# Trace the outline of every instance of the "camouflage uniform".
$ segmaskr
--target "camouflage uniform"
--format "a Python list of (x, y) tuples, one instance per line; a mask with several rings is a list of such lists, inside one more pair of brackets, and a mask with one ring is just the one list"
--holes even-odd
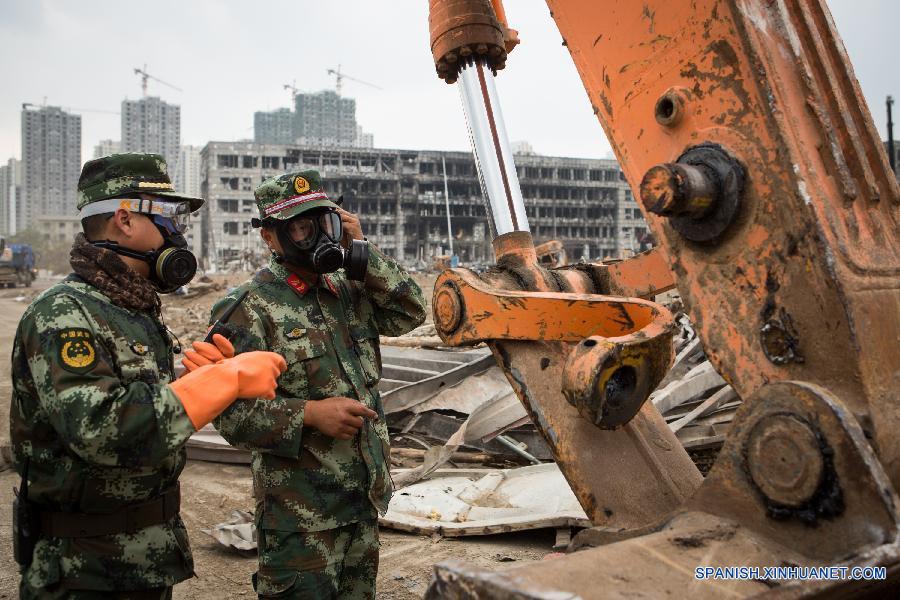
[[(214, 422), (229, 443), (253, 451), (252, 465), (255, 492), (260, 564), (253, 583), (260, 596), (282, 594), (286, 597), (338, 598), (373, 597), (378, 558), (377, 516), (386, 510), (392, 491), (388, 432), (377, 387), (381, 369), (378, 334), (400, 335), (423, 323), (425, 306), (420, 287), (393, 261), (370, 244), (368, 269), (364, 282), (349, 281), (342, 270), (320, 277), (316, 286), (310, 286), (273, 259), (268, 266), (213, 307), (212, 322), (246, 289), (251, 292), (229, 322), (229, 336), (237, 351), (270, 350), (285, 356), (289, 368), (281, 378), (275, 401), (237, 401)], [(379, 414), (378, 421), (367, 420), (352, 440), (340, 441), (303, 425), (305, 403), (335, 396), (353, 397)], [(304, 197), (305, 186), (291, 184), (298, 176), (310, 183), (310, 204), (335, 206), (329, 201), (316, 200), (313, 194), (323, 195), (317, 173), (308, 171), (267, 181), (256, 191), (262, 217), (267, 207), (291, 198)]]
[[(21, 476), (27, 470), (29, 499), (46, 512), (112, 514), (126, 505), (142, 503), (173, 487), (186, 462), (183, 444), (195, 430), (178, 398), (166, 384), (174, 378), (172, 342), (158, 316), (117, 306), (94, 286), (73, 275), (39, 295), (26, 310), (17, 328), (12, 357), (13, 392), (10, 421), (15, 467)], [(193, 562), (184, 525), (177, 514), (167, 522), (128, 533), (83, 537), (50, 537), (42, 534), (35, 548), (31, 564), (22, 571), (21, 598), (84, 598), (103, 597), (164, 598), (171, 594), (170, 585), (193, 576)], [(163, 161), (158, 155), (116, 155), (107, 158), (106, 185), (84, 178), (79, 183), (79, 209), (87, 203), (133, 191), (156, 193), (154, 186), (173, 197)]]

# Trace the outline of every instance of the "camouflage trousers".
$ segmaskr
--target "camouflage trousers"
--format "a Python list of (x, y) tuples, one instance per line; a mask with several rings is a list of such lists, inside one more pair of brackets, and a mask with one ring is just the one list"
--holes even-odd
[(48, 588), (36, 589), (29, 586), (23, 581), (20, 586), (20, 600), (172, 600), (172, 587), (165, 587), (136, 591), (101, 591), (64, 589), (58, 585)]
[(378, 567), (379, 542), (377, 520), (368, 520), (333, 529), (315, 532), (294, 532), (270, 530), (258, 530), (259, 571), (253, 576), (254, 589), (261, 598), (269, 598), (323, 600), (330, 599), (351, 600), (373, 599), (375, 595), (375, 584)]

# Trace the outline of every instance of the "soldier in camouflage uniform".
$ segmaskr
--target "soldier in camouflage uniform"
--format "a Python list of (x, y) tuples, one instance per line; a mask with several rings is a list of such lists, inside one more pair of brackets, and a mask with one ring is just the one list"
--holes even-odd
[[(185, 440), (237, 398), (274, 397), (276, 378), (285, 367), (282, 357), (269, 353), (256, 353), (245, 360), (230, 359), (174, 380), (172, 341), (161, 320), (158, 290), (174, 289), (163, 268), (153, 270), (149, 257), (162, 266), (166, 256), (190, 264), (181, 235), (187, 214), (198, 209), (203, 201), (173, 192), (162, 156), (149, 154), (120, 154), (86, 162), (78, 186), (78, 207), (85, 232), (76, 237), (71, 260), (74, 273), (36, 298), (25, 312), (17, 328), (12, 358), (13, 392), (10, 419), (15, 468), (22, 477), (16, 513), (16, 558), (21, 567), (20, 598), (168, 598), (172, 585), (194, 575), (186, 528), (179, 516), (178, 477), (185, 465)], [(191, 278), (190, 268), (180, 276)]]
[[(351, 281), (343, 268), (327, 274), (299, 266), (286, 247), (320, 226), (349, 250), (352, 239), (363, 240), (359, 220), (327, 198), (317, 171), (303, 171), (267, 180), (255, 191), (263, 237), (274, 253), (270, 265), (213, 307), (211, 323), (246, 289), (250, 293), (229, 322), (235, 351), (270, 350), (284, 355), (289, 368), (280, 380), (276, 399), (270, 402), (239, 401), (231, 406), (214, 423), (229, 443), (253, 451), (252, 466), (256, 499), (259, 565), (253, 584), (260, 597), (301, 598), (373, 598), (378, 561), (378, 513), (385, 513), (392, 493), (389, 438), (377, 385), (381, 374), (379, 334), (394, 336), (407, 332), (424, 322), (425, 306), (419, 286), (393, 261), (369, 243), (367, 267), (359, 275), (364, 281)], [(231, 354), (232, 348), (223, 346), (220, 353), (186, 353), (188, 369)], [(341, 237), (325, 221), (340, 218)]]

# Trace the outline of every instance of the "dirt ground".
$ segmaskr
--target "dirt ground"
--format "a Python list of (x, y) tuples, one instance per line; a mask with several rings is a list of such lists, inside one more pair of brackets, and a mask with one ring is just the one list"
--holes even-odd
[[(182, 515), (190, 532), (197, 577), (175, 587), (175, 598), (210, 600), (253, 597), (250, 577), (256, 566), (255, 555), (243, 556), (223, 547), (201, 531), (229, 518), (232, 510), (252, 510), (250, 471), (248, 467), (190, 461), (182, 477)], [(555, 537), (554, 531), (549, 530), (466, 538), (431, 538), (383, 529), (380, 567), (377, 582), (378, 598), (404, 600), (422, 597), (427, 587), (434, 564), (450, 559), (463, 560), (482, 567), (500, 569), (519, 561), (538, 560), (550, 553)], [(9, 446), (8, 418), (11, 387), (9, 359), (17, 322), (31, 297), (51, 282), (39, 282), (33, 289), (3, 290), (0, 294), (0, 352), (3, 362), (0, 380), (0, 447)], [(185, 345), (204, 331), (211, 304), (228, 288), (244, 281), (246, 276), (215, 277), (209, 285), (222, 287), (201, 296), (182, 298), (169, 296), (165, 300), (166, 321)], [(12, 558), (11, 530), (12, 487), (18, 485), (17, 475), (0, 458), (0, 600), (17, 597), (18, 573)], [(427, 276), (418, 277), (429, 302), (434, 278)]]

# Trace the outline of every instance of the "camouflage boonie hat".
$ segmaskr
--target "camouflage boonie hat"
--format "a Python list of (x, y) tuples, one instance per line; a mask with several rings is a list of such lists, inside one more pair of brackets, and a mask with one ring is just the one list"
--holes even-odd
[(287, 220), (309, 210), (322, 207), (337, 208), (337, 204), (329, 199), (325, 193), (319, 173), (313, 169), (299, 172), (288, 173), (266, 180), (255, 191), (255, 198), (260, 214), (259, 219), (253, 219), (253, 226), (259, 226), (261, 221), (269, 219)]
[(189, 203), (191, 212), (198, 210), (203, 205), (204, 200), (175, 192), (168, 173), (165, 159), (160, 154), (142, 153), (114, 154), (89, 161), (84, 164), (78, 184), (78, 194), (77, 209), (81, 210), (84, 206), (97, 201), (138, 193), (143, 193), (161, 197), (175, 201), (185, 201)]

